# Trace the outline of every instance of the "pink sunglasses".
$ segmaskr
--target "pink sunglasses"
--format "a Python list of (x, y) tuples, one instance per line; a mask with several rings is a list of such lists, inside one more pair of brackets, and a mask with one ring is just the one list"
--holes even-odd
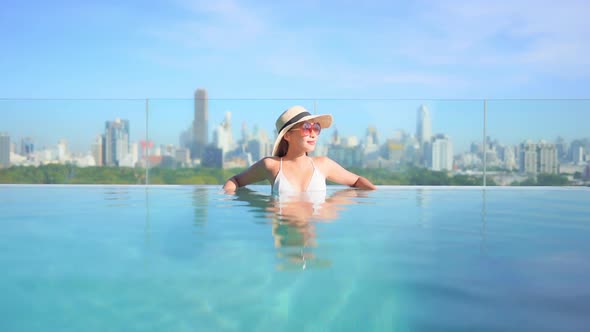
[(290, 130), (301, 130), (301, 134), (303, 137), (310, 136), (313, 130), (314, 133), (315, 131), (316, 136), (320, 134), (321, 130), (321, 125), (318, 123), (316, 123), (304, 122), (302, 126), (298, 128), (294, 128)]

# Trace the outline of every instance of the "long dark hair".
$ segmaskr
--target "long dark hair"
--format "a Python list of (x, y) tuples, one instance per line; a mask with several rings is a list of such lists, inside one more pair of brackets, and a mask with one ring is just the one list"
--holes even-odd
[[(289, 147), (289, 143), (283, 137), (278, 145), (276, 157), (281, 157), (281, 158), (285, 156), (287, 153)], [(305, 154), (308, 155), (307, 151)]]
[(277, 156), (280, 157), (284, 157), (287, 153), (289, 145), (287, 141), (283, 138), (282, 138), (278, 146), (277, 151)]

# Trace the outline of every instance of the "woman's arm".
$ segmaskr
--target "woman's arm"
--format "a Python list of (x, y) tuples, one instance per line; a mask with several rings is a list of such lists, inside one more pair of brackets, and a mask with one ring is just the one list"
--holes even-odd
[(239, 174), (233, 176), (227, 180), (223, 187), (226, 192), (234, 192), (237, 188), (245, 186), (249, 184), (261, 181), (268, 179), (269, 169), (269, 162), (268, 158), (263, 158), (251, 166), (243, 172)]
[(324, 171), (327, 179), (334, 182), (345, 185), (362, 189), (374, 190), (377, 188), (369, 180), (351, 172), (347, 170), (340, 165), (336, 162), (327, 157), (321, 157), (321, 162), (324, 166)]
[(358, 176), (358, 178), (356, 182), (354, 183), (352, 187), (361, 188), (359, 189), (375, 190), (376, 188), (376, 186), (370, 182), (371, 181), (361, 176)]

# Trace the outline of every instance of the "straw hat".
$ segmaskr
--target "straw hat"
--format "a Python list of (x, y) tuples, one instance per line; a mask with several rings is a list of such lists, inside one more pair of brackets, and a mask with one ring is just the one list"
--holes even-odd
[(278, 147), (285, 133), (289, 131), (294, 126), (299, 123), (308, 121), (312, 122), (316, 122), (321, 125), (322, 129), (330, 127), (333, 119), (331, 115), (327, 114), (319, 115), (313, 115), (307, 111), (303, 106), (293, 106), (282, 113), (276, 121), (276, 129), (278, 134), (273, 147), (272, 155), (277, 157)]

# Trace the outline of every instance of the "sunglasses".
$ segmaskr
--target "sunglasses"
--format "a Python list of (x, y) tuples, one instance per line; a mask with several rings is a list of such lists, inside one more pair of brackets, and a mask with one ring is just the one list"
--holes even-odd
[(314, 132), (316, 136), (320, 134), (321, 130), (321, 125), (318, 123), (316, 123), (304, 122), (302, 126), (297, 128), (293, 128), (290, 130), (301, 130), (301, 133), (302, 137), (310, 136), (312, 134), (312, 130)]

